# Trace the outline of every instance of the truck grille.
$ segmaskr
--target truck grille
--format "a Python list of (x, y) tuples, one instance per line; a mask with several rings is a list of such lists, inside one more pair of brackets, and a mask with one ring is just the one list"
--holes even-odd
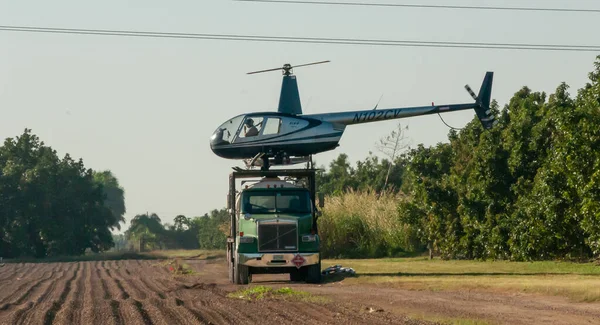
[(270, 221), (272, 222), (261, 222), (258, 226), (258, 239), (259, 251), (296, 251), (298, 248), (297, 243), (298, 245), (297, 224), (295, 223)]

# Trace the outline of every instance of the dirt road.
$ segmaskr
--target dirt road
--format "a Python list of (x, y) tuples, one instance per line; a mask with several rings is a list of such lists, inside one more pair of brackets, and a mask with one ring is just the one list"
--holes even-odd
[(425, 321), (412, 319), (406, 315), (419, 315), (444, 319), (462, 318), (480, 319), (509, 324), (600, 324), (600, 304), (574, 304), (561, 299), (535, 296), (512, 296), (488, 293), (411, 291), (373, 286), (346, 285), (343, 281), (314, 285), (287, 282), (287, 276), (254, 276), (253, 283), (277, 287), (287, 286), (329, 298), (327, 302), (317, 302), (270, 300), (250, 301), (227, 297), (229, 293), (241, 288), (228, 283), (225, 263), (221, 260), (206, 260), (186, 261), (196, 273), (191, 275), (175, 276), (162, 261), (127, 260), (67, 263), (10, 264), (0, 268), (0, 324), (296, 324), (300, 323), (323, 324), (433, 324)]

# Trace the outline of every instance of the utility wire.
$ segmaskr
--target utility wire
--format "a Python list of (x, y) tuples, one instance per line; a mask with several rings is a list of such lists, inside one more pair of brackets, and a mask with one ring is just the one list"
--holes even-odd
[(356, 45), (391, 46), (427, 47), (448, 48), (490, 49), (523, 50), (561, 51), (592, 52), (600, 52), (600, 45), (570, 45), (548, 44), (502, 43), (451, 42), (447, 41), (423, 41), (401, 40), (363, 39), (341, 38), (326, 38), (304, 37), (247, 35), (231, 34), (209, 34), (187, 33), (155, 32), (93, 29), (78, 29), (0, 25), (0, 31), (64, 34), (91, 35), (140, 37), (161, 38), (195, 39), (216, 40), (244, 41), (265, 42), (327, 44)]
[(54, 32), (84, 34), (114, 35), (119, 36), (135, 36), (158, 37), (163, 36), (199, 38), (213, 38), (220, 39), (225, 38), (244, 39), (248, 38), (253, 39), (271, 39), (276, 41), (287, 40), (298, 40), (344, 42), (386, 43), (430, 44), (441, 45), (455, 45), (496, 46), (519, 47), (529, 46), (540, 47), (551, 47), (584, 48), (599, 49), (600, 45), (576, 45), (542, 44), (508, 43), (462, 42), (436, 41), (393, 40), (375, 39), (337, 38), (294, 37), (278, 36), (263, 36), (251, 35), (229, 34), (208, 34), (186, 33), (153, 32), (114, 30), (71, 29), (63, 28), (32, 27), (18, 26), (4, 26), (0, 25), (0, 30), (26, 31), (39, 32)]
[(392, 7), (417, 8), (449, 9), (461, 9), (484, 10), (494, 10), (517, 11), (534, 11), (559, 12), (600, 13), (600, 9), (558, 8), (546, 8), (524, 7), (501, 7), (479, 6), (440, 5), (429, 5), (407, 4), (377, 3), (353, 2), (342, 2), (320, 1), (308, 1), (292, 0), (288, 1), (278, 0), (234, 0), (232, 1), (249, 2), (276, 3), (285, 4), (298, 4), (321, 5), (333, 5), (356, 6)]

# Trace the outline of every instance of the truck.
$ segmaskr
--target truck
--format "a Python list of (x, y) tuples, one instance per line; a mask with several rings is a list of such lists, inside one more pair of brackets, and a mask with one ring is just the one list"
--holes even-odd
[(321, 265), (320, 240), (318, 232), (317, 221), (321, 213), (317, 208), (316, 199), (318, 195), (318, 207), (323, 209), (324, 203), (323, 196), (316, 194), (315, 169), (244, 170), (237, 168), (229, 176), (229, 189), (227, 201), (227, 208), (230, 215), (230, 231), (227, 240), (227, 255), (229, 278), (230, 282), (236, 284), (247, 284), (251, 282), (253, 274), (288, 274), (291, 281), (314, 283), (321, 283)]

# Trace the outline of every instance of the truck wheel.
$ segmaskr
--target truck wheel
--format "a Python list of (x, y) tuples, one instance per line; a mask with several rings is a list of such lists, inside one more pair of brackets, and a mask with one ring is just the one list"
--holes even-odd
[(306, 281), (308, 283), (321, 283), (321, 261), (319, 260), (318, 264), (313, 265), (309, 265), (307, 268)]
[(249, 270), (248, 266), (243, 265), (236, 263), (235, 264), (235, 270), (234, 274), (235, 278), (235, 284), (248, 284), (250, 281), (250, 277)]
[(290, 281), (296, 282), (300, 282), (305, 281), (306, 277), (306, 272), (302, 272), (306, 270), (300, 269), (292, 269), (290, 273)]

